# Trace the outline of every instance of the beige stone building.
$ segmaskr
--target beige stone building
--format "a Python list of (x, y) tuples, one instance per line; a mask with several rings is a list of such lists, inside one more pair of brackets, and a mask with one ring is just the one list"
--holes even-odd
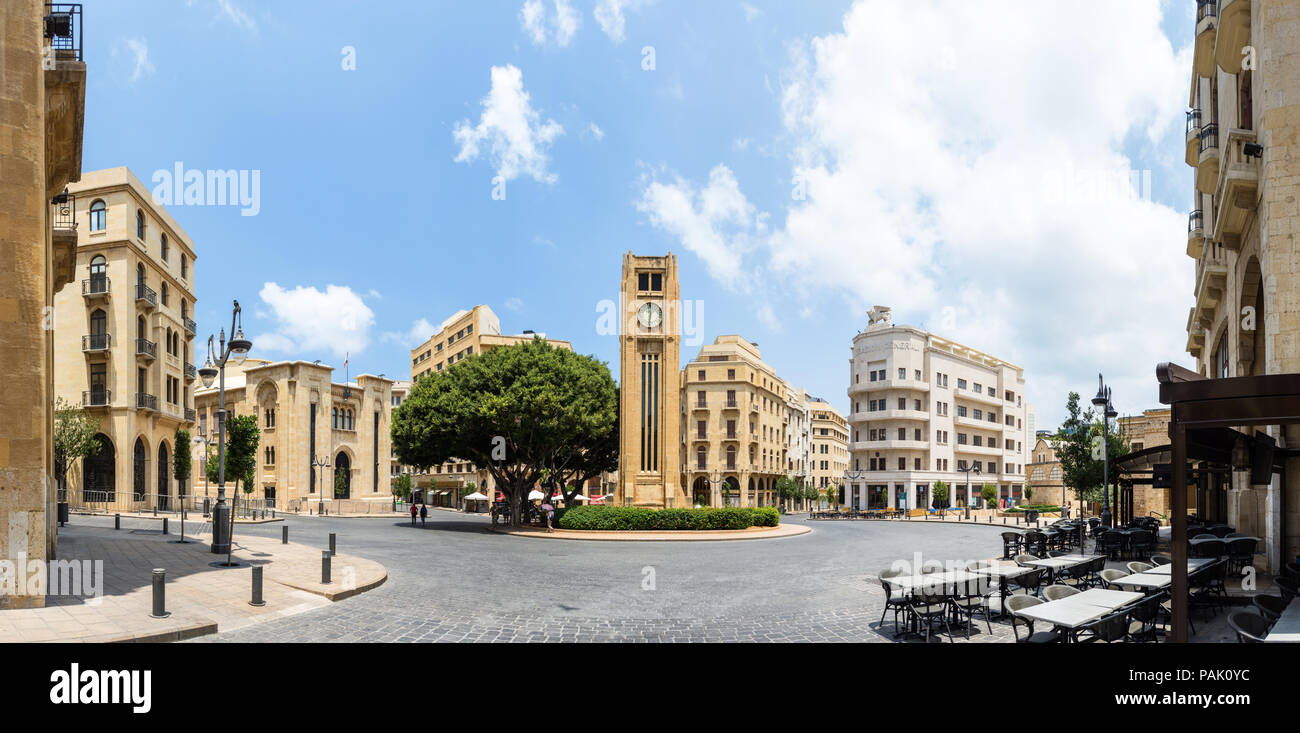
[[(1170, 445), (1169, 435), (1170, 408), (1157, 408), (1143, 411), (1142, 415), (1124, 416), (1117, 418), (1118, 427), (1123, 431), (1133, 453), (1134, 452)], [(1152, 512), (1165, 516), (1169, 515), (1171, 490), (1154, 488), (1145, 482), (1133, 485), (1133, 517), (1150, 516)]]
[(1032, 503), (1059, 504), (1064, 501), (1071, 502), (1077, 507), (1077, 502), (1064, 488), (1062, 468), (1050, 439), (1039, 437), (1035, 441), (1030, 457), (1030, 461), (1026, 466), (1026, 477), (1028, 485), (1032, 487), (1032, 496), (1028, 501)]
[(69, 186), (77, 222), (76, 287), (65, 288), (55, 298), (55, 388), (58, 396), (87, 410), (100, 420), (99, 450), (68, 470), (67, 499), (72, 506), (108, 511), (175, 510), (186, 487), (174, 478), (172, 464), (176, 451), (190, 448), (174, 444), (177, 429), (191, 429), (194, 417), (191, 389), (197, 376), (193, 356), (196, 252), (193, 242), (166, 210), (153, 204), (149, 191), (126, 167), (84, 173), (80, 182)]
[[(0, 468), (0, 559), (54, 560), (57, 534), (52, 443), (55, 359), (51, 319), (55, 298), (74, 277), (77, 235), (69, 207), (55, 201), (67, 185), (80, 179), (87, 71), (81, 53), (81, 11), (47, 15), (47, 6), (38, 0), (9, 0), (0, 4), (0, 191), (0, 384)], [(0, 594), (0, 608), (44, 606), (44, 594)]]
[[(846, 503), (861, 508), (924, 508), (932, 505), (932, 486), (940, 479), (949, 485), (947, 506), (976, 505), (982, 483), (995, 483), (1000, 501), (1020, 502), (1028, 453), (1024, 398), (1025, 380), (1023, 368), (972, 348), (909, 326), (894, 326), (888, 308), (877, 306), (871, 310), (868, 327), (853, 338), (848, 393), (852, 408), (849, 416), (851, 475)], [(965, 468), (979, 468), (969, 474), (969, 495)]]
[[(1295, 142), (1300, 132), (1300, 9), (1293, 0), (1225, 0), (1198, 3), (1186, 138), (1186, 160), (1194, 169), (1194, 208), (1189, 217), (1187, 254), (1196, 261), (1186, 345), (1201, 375), (1213, 378), (1300, 372), (1300, 260), (1294, 230), (1300, 218), (1295, 202), (1300, 193), (1300, 149)], [(1271, 566), (1298, 553), (1300, 532), (1300, 461), (1288, 460), (1285, 487), (1275, 476), (1272, 485), (1250, 486), (1246, 472), (1234, 472), (1227, 494), (1227, 520), (1238, 529), (1267, 539)], [(1283, 432), (1273, 426), (1269, 432), (1288, 447), (1300, 444), (1300, 429), (1293, 426)]]
[(736, 335), (724, 335), (705, 347), (680, 371), (682, 452), (683, 460), (681, 485), (690, 487), (690, 506), (768, 506), (776, 504), (775, 481), (788, 473), (788, 432), (789, 418), (787, 385), (762, 358), (758, 345)]
[(786, 401), (785, 433), (786, 437), (786, 459), (785, 474), (806, 486), (812, 486), (812, 447), (811, 436), (812, 424), (811, 401), (806, 390), (786, 380), (784, 386)]
[[(459, 310), (442, 322), (438, 330), (425, 342), (411, 351), (411, 383), (424, 375), (445, 370), (471, 356), (482, 354), (494, 348), (520, 344), (538, 338), (555, 347), (572, 351), (571, 342), (548, 338), (545, 333), (526, 330), (518, 334), (502, 334), (498, 317), (490, 307), (479, 304), (468, 310)], [(462, 459), (452, 459), (426, 471), (413, 472), (413, 485), (419, 490), (417, 498), (440, 506), (458, 506), (458, 497), (476, 490), (490, 497), (495, 497), (495, 483), (487, 469)]]
[[(230, 416), (256, 415), (260, 431), (255, 485), (251, 494), (240, 491), (240, 498), (255, 499), (257, 504), (289, 511), (316, 511), (323, 506), (329, 513), (381, 512), (390, 510), (392, 498), (390, 478), (392, 455), (390, 434), (393, 379), (361, 374), (352, 382), (334, 382), (332, 366), (302, 361), (271, 361), (249, 358), (241, 366), (229, 361), (225, 371), (225, 405)], [(198, 388), (194, 397), (197, 414), (196, 433), (213, 444), (210, 456), (215, 456), (218, 433), (218, 391), (216, 381), (211, 388)], [(217, 487), (206, 485), (201, 460), (195, 460), (193, 485), (196, 495), (201, 491), (215, 500)], [(233, 483), (227, 482), (227, 496), (234, 493)]]
[(826, 401), (820, 398), (810, 398), (809, 408), (810, 420), (809, 462), (812, 485), (821, 490), (838, 487), (838, 503), (845, 506), (846, 498), (844, 492), (849, 455), (848, 450), (849, 432), (846, 419)]

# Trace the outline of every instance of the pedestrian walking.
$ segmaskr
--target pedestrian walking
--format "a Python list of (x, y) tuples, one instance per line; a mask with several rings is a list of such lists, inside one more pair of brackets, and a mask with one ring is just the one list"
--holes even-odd
[(428, 513), (426, 504), (421, 503), (419, 513), (421, 526), (424, 526)]
[(554, 512), (554, 506), (548, 501), (542, 504), (541, 508), (545, 514), (546, 518), (546, 530), (548, 533), (553, 532), (552, 523)]
[(415, 527), (415, 523), (417, 514), (417, 508), (415, 504), (412, 504), (410, 508), (411, 518), (411, 525)]

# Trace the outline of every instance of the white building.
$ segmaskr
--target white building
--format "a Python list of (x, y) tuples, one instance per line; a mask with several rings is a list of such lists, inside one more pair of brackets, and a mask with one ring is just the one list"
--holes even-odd
[(804, 485), (811, 485), (811, 450), (810, 429), (811, 423), (810, 400), (805, 390), (786, 381), (786, 439), (787, 457), (786, 474), (797, 480), (802, 480)]
[(848, 506), (862, 508), (913, 508), (933, 506), (933, 485), (942, 480), (950, 486), (945, 506), (977, 505), (983, 483), (996, 484), (999, 501), (1019, 502), (1024, 484), (1028, 443), (1023, 369), (995, 357), (913, 327), (892, 325), (888, 308), (877, 306), (870, 311), (870, 325), (853, 339), (848, 394), (850, 401), (850, 463), (844, 500)]

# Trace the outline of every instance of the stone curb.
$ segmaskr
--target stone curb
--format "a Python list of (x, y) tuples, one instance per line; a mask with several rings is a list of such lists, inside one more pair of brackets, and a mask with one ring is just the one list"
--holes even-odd
[(549, 533), (541, 530), (515, 530), (487, 527), (488, 531), (504, 535), (542, 539), (587, 541), (684, 542), (721, 541), (775, 539), (798, 536), (812, 532), (812, 528), (804, 525), (781, 525), (775, 528), (763, 528), (759, 530), (678, 530), (650, 531), (558, 530)]

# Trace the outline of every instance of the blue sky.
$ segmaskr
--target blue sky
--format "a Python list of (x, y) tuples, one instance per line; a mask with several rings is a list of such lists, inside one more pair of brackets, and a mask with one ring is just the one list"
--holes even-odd
[[(1182, 254), (1191, 174), (1182, 160), (1182, 114), (1189, 86), (1192, 2), (1121, 1), (1092, 5), (1083, 24), (1078, 3), (1035, 2), (991, 15), (960, 2), (686, 2), (635, 0), (405, 3), (399, 9), (360, 2), (216, 0), (90, 0), (84, 10), (89, 75), (83, 168), (129, 166), (147, 186), (160, 168), (259, 170), (262, 193), (255, 217), (230, 206), (172, 206), (170, 211), (196, 242), (200, 335), (228, 324), (230, 300), (240, 299), (257, 357), (321, 359), (338, 367), (349, 352), (351, 371), (409, 378), (409, 349), (450, 313), (482, 302), (495, 309), (506, 332), (543, 331), (616, 364), (617, 342), (596, 330), (600, 300), (616, 298), (622, 252), (678, 254), (683, 298), (703, 302), (702, 340), (737, 332), (756, 342), (777, 372), (844, 409), (849, 345), (873, 303), (892, 306), (896, 321), (929, 328), (1024, 366), (1042, 426), (1059, 421), (1066, 389), (1087, 392), (1105, 370), (1122, 413), (1156, 406), (1155, 362), (1191, 362), (1182, 349), (1193, 262)], [(1098, 184), (1111, 172), (1132, 170), (1139, 191)], [(497, 175), (506, 180), (504, 201), (492, 197)]]

